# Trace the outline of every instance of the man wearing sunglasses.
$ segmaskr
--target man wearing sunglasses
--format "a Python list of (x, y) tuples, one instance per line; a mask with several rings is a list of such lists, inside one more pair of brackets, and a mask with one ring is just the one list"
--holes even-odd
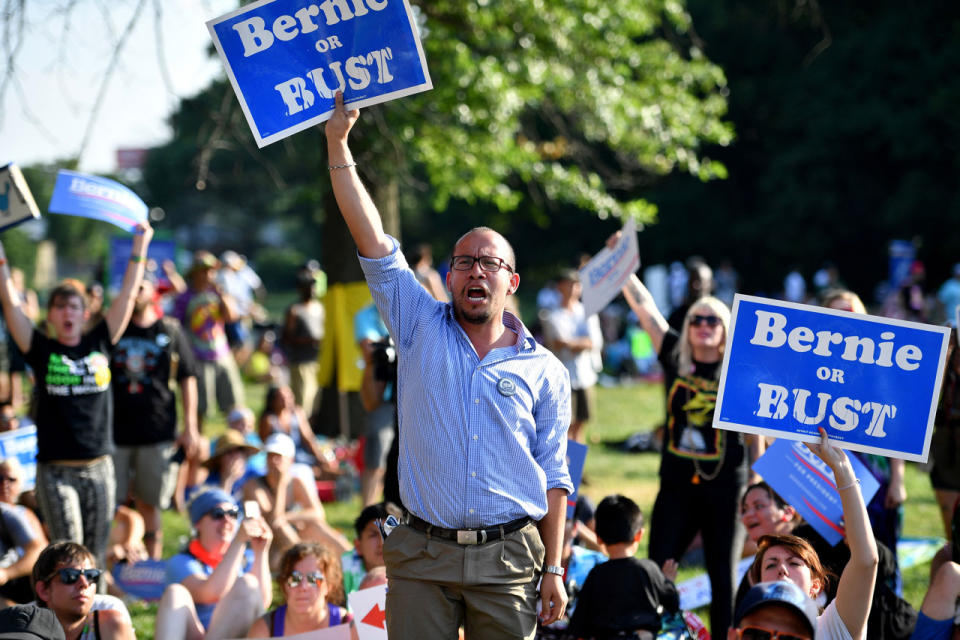
[(62, 627), (67, 640), (98, 640), (102, 639), (131, 640), (136, 638), (129, 614), (122, 602), (116, 597), (96, 594), (96, 584), (102, 572), (95, 567), (95, 560), (91, 552), (81, 545), (73, 542), (58, 542), (50, 545), (43, 550), (33, 568), (33, 579), (38, 605), (52, 610)]
[(330, 176), (337, 203), (355, 242), (368, 285), (398, 351), (399, 474), (401, 499), (408, 512), (384, 543), (383, 555), (390, 587), (386, 603), (388, 634), (392, 640), (454, 637), (462, 624), (470, 637), (533, 638), (536, 630), (537, 581), (542, 621), (549, 624), (562, 616), (566, 603), (560, 561), (567, 494), (573, 490), (565, 462), (567, 430), (570, 422), (570, 380), (564, 365), (536, 341), (518, 318), (504, 309), (507, 296), (515, 294), (520, 282), (513, 249), (503, 236), (485, 226), (468, 231), (455, 245), (446, 282), (452, 302), (438, 302), (419, 284), (394, 239), (385, 234), (380, 215), (358, 175), (346, 138), (360, 112), (346, 110), (338, 91), (334, 113), (326, 125)]
[(758, 583), (749, 590), (737, 609), (734, 627), (728, 630), (727, 640), (815, 640), (817, 627), (818, 607), (800, 588), (791, 582), (780, 581)]

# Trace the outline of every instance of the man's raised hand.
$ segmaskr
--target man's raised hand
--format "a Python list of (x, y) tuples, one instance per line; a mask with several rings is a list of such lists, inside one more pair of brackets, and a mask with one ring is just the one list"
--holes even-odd
[(325, 132), (328, 142), (345, 142), (350, 131), (359, 116), (359, 110), (355, 109), (351, 110), (347, 110), (344, 105), (343, 92), (338, 90), (335, 95), (335, 108), (332, 116), (327, 122), (325, 126)]

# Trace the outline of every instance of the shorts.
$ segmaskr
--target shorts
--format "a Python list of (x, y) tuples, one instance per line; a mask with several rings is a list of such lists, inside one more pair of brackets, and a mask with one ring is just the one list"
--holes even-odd
[(224, 413), (236, 406), (244, 403), (244, 392), (242, 380), (235, 360), (231, 353), (217, 360), (200, 362), (201, 372), (197, 379), (198, 385), (198, 416), (205, 416), (214, 404)]
[(132, 446), (116, 446), (113, 453), (117, 492), (117, 502), (123, 504), (131, 487), (134, 497), (154, 507), (164, 510), (168, 508), (176, 486), (179, 464), (169, 462), (176, 450), (174, 442), (169, 441), (163, 443)]
[(388, 401), (366, 414), (366, 440), (364, 448), (364, 465), (367, 470), (385, 469), (387, 456), (391, 447), (394, 435), (393, 425), (394, 421), (394, 405)]
[(593, 386), (580, 389), (572, 389), (571, 394), (571, 413), (573, 421), (582, 423), (589, 422), (595, 413), (595, 391)]
[(932, 466), (930, 474), (932, 486), (936, 489), (954, 491), (960, 491), (960, 424), (950, 426), (936, 426), (931, 439), (930, 449), (932, 461)]
[(917, 623), (909, 640), (950, 640), (953, 631), (954, 623), (953, 618), (942, 620), (935, 620), (930, 618), (921, 611), (918, 612)]

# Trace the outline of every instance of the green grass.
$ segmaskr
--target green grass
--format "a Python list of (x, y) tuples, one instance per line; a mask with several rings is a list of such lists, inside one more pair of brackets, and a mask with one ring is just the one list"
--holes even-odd
[[(660, 385), (641, 384), (633, 386), (597, 389), (597, 420), (589, 425), (588, 436), (591, 446), (584, 471), (590, 483), (582, 489), (595, 502), (612, 493), (620, 493), (630, 497), (638, 503), (647, 517), (651, 513), (658, 486), (659, 455), (652, 453), (626, 453), (604, 443), (622, 441), (635, 432), (652, 430), (663, 421), (663, 391)], [(943, 528), (927, 474), (908, 462), (906, 480), (909, 497), (905, 509), (904, 535), (911, 537), (943, 537)], [(168, 512), (164, 515), (164, 557), (175, 554), (189, 533), (187, 520), (179, 514)], [(918, 609), (928, 584), (928, 565), (920, 565), (904, 572), (904, 597)], [(352, 538), (352, 522), (361, 507), (356, 497), (349, 502), (325, 504), (329, 521)], [(153, 638), (155, 606), (136, 604), (130, 607), (138, 637), (144, 639)], [(262, 385), (250, 385), (247, 389), (247, 398), (252, 408), (259, 412), (264, 393)], [(678, 579), (683, 580), (702, 570), (695, 567), (682, 567)], [(213, 422), (206, 429), (208, 435), (219, 434), (224, 428), (223, 422)], [(638, 554), (645, 556), (647, 551), (645, 539)], [(704, 609), (698, 614), (707, 622), (708, 616)]]

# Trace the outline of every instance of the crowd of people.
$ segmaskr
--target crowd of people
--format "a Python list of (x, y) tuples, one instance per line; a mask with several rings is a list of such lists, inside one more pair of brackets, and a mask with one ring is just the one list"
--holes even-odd
[[(198, 252), (182, 278), (172, 264), (155, 265), (146, 258), (153, 229), (139, 225), (121, 288), (106, 308), (100, 292), (69, 279), (50, 292), (44, 321), (0, 248), (0, 296), (7, 333), (5, 431), (19, 426), (20, 393), (11, 364), (16, 353), (33, 377), (30, 417), (37, 437), (35, 490), (23, 492), (24, 468), (13, 457), (0, 462), (0, 598), (0, 630), (70, 638), (130, 638), (136, 634), (108, 567), (163, 557), (163, 511), (177, 508), (189, 518), (191, 537), (165, 564), (165, 587), (157, 608), (155, 638), (281, 637), (342, 625), (359, 637), (346, 594), (386, 582), (386, 624), (391, 638), (612, 638), (695, 637), (696, 617), (681, 610), (676, 580), (679, 563), (698, 538), (711, 588), (710, 629), (731, 639), (949, 638), (960, 588), (960, 543), (946, 548), (934, 562), (929, 591), (918, 612), (900, 597), (896, 553), (905, 494), (903, 461), (843, 452), (822, 433), (810, 449), (832, 471), (844, 515), (844, 543), (830, 546), (750, 468), (770, 443), (763, 437), (712, 428), (712, 420), (737, 274), (727, 264), (715, 274), (703, 260), (689, 261), (680, 299), (666, 314), (639, 277), (631, 276), (621, 292), (665, 385), (658, 492), (650, 516), (648, 559), (635, 557), (646, 532), (644, 514), (628, 495), (608, 495), (594, 508), (582, 495), (572, 518), (565, 516), (574, 487), (566, 461), (567, 441), (586, 442), (606, 353), (602, 318), (585, 313), (578, 270), (564, 269), (542, 299), (534, 337), (511, 303), (520, 283), (513, 246), (492, 228), (472, 228), (456, 242), (444, 278), (435, 271), (427, 246), (402, 254), (360, 180), (346, 139), (360, 114), (345, 109), (340, 94), (326, 132), (333, 192), (354, 240), (373, 301), (354, 318), (355, 339), (363, 364), (364, 446), (361, 503), (352, 541), (327, 521), (319, 487), (339, 473), (338, 453), (310, 426), (318, 402), (317, 361), (325, 334), (317, 266), (307, 263), (293, 277), (297, 294), (274, 335), (254, 336), (263, 286), (241, 255)], [(949, 539), (959, 520), (955, 394), (960, 367), (952, 339), (933, 451), (933, 480)], [(865, 504), (851, 461), (856, 454), (882, 483), (875, 499)], [(835, 288), (826, 290), (817, 303), (855, 313), (867, 313), (858, 296)], [(243, 371), (269, 383), (259, 417), (247, 407)], [(785, 280), (785, 296), (807, 295), (798, 272)], [(203, 425), (220, 412), (227, 429), (213, 440)], [(738, 587), (735, 568), (745, 554), (755, 558)], [(959, 286), (944, 286), (944, 303)]]

